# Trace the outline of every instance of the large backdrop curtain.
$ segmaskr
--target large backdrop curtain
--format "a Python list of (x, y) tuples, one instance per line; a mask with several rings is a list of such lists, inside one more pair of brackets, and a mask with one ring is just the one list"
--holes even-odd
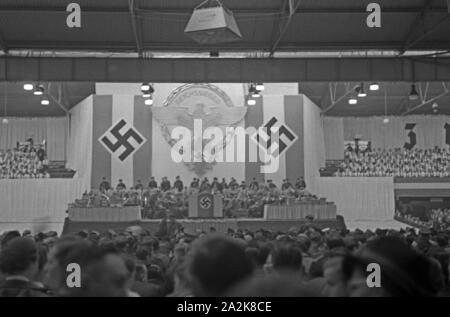
[(89, 96), (71, 109), (70, 114), (68, 149), (68, 155), (67, 166), (76, 171), (75, 178), (83, 179), (84, 189), (90, 189), (92, 162), (92, 152), (93, 106), (93, 97)]
[[(320, 108), (316, 105), (307, 97), (303, 95), (303, 136), (299, 136), (303, 138), (304, 150), (304, 177), (308, 188), (314, 192), (316, 187), (317, 187), (316, 180), (319, 176), (319, 169), (325, 166), (325, 150), (323, 129), (322, 125)], [(287, 175), (287, 177), (295, 178), (295, 175)]]
[(387, 219), (392, 219), (394, 215), (395, 209), (394, 183), (392, 177), (320, 177), (318, 180), (318, 186), (317, 193), (321, 196), (327, 198), (327, 200), (335, 202), (337, 206), (337, 213), (343, 216), (345, 220), (356, 221), (364, 221), (369, 220), (384, 221)]
[(66, 152), (67, 121), (66, 117), (45, 117), (43, 118), (8, 118), (8, 124), (0, 124), (0, 149), (10, 149), (16, 147), (17, 142), (23, 142), (32, 137), (35, 143), (41, 143), (45, 140), (47, 144), (47, 155), (50, 160), (66, 160)]
[(326, 158), (329, 160), (339, 160), (344, 158), (344, 150), (343, 152), (344, 144), (344, 131), (343, 118), (337, 117), (323, 117), (323, 128)]

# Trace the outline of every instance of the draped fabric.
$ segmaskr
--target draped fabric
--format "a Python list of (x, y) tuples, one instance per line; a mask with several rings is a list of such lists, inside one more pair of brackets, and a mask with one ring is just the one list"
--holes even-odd
[(310, 99), (303, 95), (303, 136), (298, 136), (303, 138), (304, 148), (303, 152), (304, 154), (304, 176), (308, 190), (314, 193), (316, 192), (316, 180), (319, 176), (319, 169), (325, 166), (325, 150), (323, 130), (320, 112), (321, 114), (320, 108), (313, 103)]
[(76, 199), (81, 197), (84, 190), (82, 180), (76, 179), (13, 179), (9, 180), (0, 180), (0, 221), (13, 223), (20, 222), (62, 222), (66, 216), (65, 212), (68, 208), (68, 203), (72, 202)]
[(333, 117), (323, 117), (323, 128), (325, 139), (324, 138), (326, 158), (329, 160), (339, 160), (344, 158), (344, 153), (343, 149), (344, 143), (344, 133), (343, 118)]
[(337, 214), (344, 216), (345, 221), (370, 221), (374, 220), (378, 221), (382, 221), (393, 218), (395, 210), (394, 181), (392, 177), (320, 177), (318, 180), (318, 187), (317, 194), (323, 197), (326, 197), (328, 201), (333, 201), (337, 206)]
[(18, 142), (23, 142), (32, 137), (35, 143), (41, 143), (45, 140), (47, 143), (47, 155), (50, 160), (66, 160), (66, 152), (67, 121), (66, 117), (46, 117), (44, 118), (8, 118), (8, 124), (0, 124), (0, 149), (10, 149), (15, 147)]
[[(395, 148), (402, 147), (410, 141), (409, 134), (412, 130), (416, 136), (416, 148), (427, 149), (431, 148), (435, 146), (442, 147), (446, 147), (446, 134), (445, 125), (450, 123), (450, 116), (438, 116), (412, 115), (410, 116), (397, 117), (393, 116), (389, 117), (389, 123), (383, 124), (382, 117), (358, 118), (343, 118), (344, 132), (344, 140), (353, 140), (358, 134), (362, 140), (372, 141), (372, 149), (381, 148)], [(414, 128), (410, 130), (405, 129), (407, 124), (415, 124)]]
[(93, 121), (92, 123), (93, 111), (93, 98), (90, 96), (71, 109), (70, 114), (70, 125), (68, 145), (68, 154), (67, 167), (76, 171), (75, 178), (83, 179), (85, 188), (90, 190), (92, 149), (92, 129)]

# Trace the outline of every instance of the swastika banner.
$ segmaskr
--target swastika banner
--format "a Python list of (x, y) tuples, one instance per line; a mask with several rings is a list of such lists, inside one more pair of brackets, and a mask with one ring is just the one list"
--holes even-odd
[(152, 114), (149, 106), (145, 105), (142, 96), (126, 95), (104, 95), (94, 97), (93, 118), (93, 142), (91, 186), (96, 189), (104, 176), (114, 187), (121, 178), (128, 188), (136, 184), (137, 180), (141, 180), (145, 184), (151, 176), (151, 169), (152, 149), (151, 145), (152, 135)]

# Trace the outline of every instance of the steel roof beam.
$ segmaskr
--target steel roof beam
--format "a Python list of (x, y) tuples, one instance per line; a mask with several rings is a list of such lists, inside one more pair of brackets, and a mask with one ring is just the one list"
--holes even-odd
[(124, 82), (252, 82), (256, 79), (265, 82), (300, 82), (304, 81), (317, 82), (345, 82), (378, 81), (423, 82), (450, 81), (450, 58), (444, 57), (415, 59), (403, 57), (389, 58), (287, 58), (283, 59), (271, 58), (157, 58), (147, 59), (125, 58), (74, 58), (20, 57), (2, 56), (0, 60), (0, 80), (17, 81), (29, 80), (50, 81)]

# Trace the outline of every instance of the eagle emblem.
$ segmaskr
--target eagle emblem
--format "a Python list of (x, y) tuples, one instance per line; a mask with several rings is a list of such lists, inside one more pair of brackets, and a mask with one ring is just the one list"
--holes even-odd
[[(247, 108), (243, 106), (239, 107), (235, 107), (229, 97), (224, 92), (214, 85), (206, 84), (188, 84), (180, 87), (171, 94), (162, 107), (152, 107), (152, 113), (161, 126), (162, 133), (166, 140), (171, 146), (175, 144), (177, 140), (171, 138), (171, 130), (175, 127), (183, 126), (192, 132), (194, 129), (194, 120), (201, 119), (203, 131), (209, 127), (216, 127), (223, 128), (237, 125), (244, 119)], [(192, 153), (194, 157), (201, 157), (200, 162), (184, 163), (199, 176), (203, 176), (208, 169), (212, 169), (213, 163), (206, 162), (202, 153)], [(224, 133), (224, 138), (221, 144), (215, 148), (215, 151), (222, 151), (234, 135), (229, 133)], [(204, 145), (208, 142), (202, 139), (200, 142)], [(193, 149), (186, 149), (190, 151)]]

